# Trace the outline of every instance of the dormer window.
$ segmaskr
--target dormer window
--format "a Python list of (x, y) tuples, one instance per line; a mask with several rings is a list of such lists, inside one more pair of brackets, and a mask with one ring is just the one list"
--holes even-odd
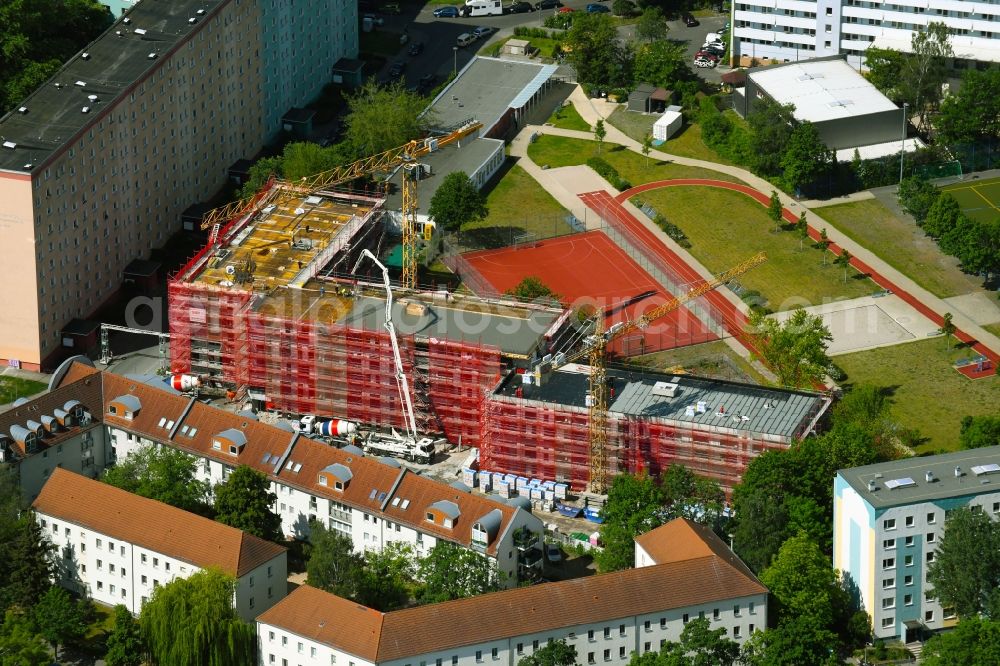
[(338, 480), (334, 483), (334, 488), (339, 491), (343, 491), (345, 487), (344, 483)]
[(222, 446), (221, 442), (217, 439), (213, 439), (212, 446), (214, 450), (221, 450)]
[(435, 516), (432, 512), (427, 512), (426, 516), (426, 520), (430, 522), (435, 522)]
[[(333, 488), (342, 493), (353, 477), (353, 473), (346, 465), (335, 463), (323, 469), (318, 477), (320, 485), (329, 487), (332, 481)], [(302, 465), (298, 463), (293, 471), (297, 472)]]
[(109, 414), (113, 415), (117, 415), (118, 411), (116, 405), (111, 404), (113, 405), (109, 405), (109, 409), (108, 407)]
[(323, 474), (319, 474), (318, 481), (321, 486), (327, 486), (328, 484), (327, 476)]

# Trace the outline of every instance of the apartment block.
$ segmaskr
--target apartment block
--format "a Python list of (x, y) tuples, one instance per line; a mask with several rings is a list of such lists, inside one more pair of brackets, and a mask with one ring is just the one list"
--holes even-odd
[(208, 568), (215, 568), (235, 579), (234, 608), (248, 622), (285, 596), (287, 589), (287, 553), (285, 548), (223, 524), (62, 469), (56, 468), (32, 505), (44, 533), (56, 548), (56, 559), (63, 577), (59, 583), (106, 605), (124, 604), (133, 614), (137, 614), (159, 586)]
[(73, 338), (63, 332), (75, 320), (84, 319), (119, 290), (125, 265), (164, 243), (180, 226), (181, 213), (192, 204), (207, 200), (226, 180), (226, 169), (238, 159), (255, 156), (266, 138), (280, 130), (280, 117), (289, 107), (307, 103), (330, 77), (330, 69), (339, 57), (357, 55), (356, 5), (345, 0), (314, 0), (292, 3), (275, 0), (146, 0), (136, 3), (99, 38), (86, 47), (0, 121), (0, 227), (5, 241), (0, 252), (0, 281), (11, 286), (0, 326), (0, 361), (31, 369), (52, 366), (72, 351)]
[(874, 637), (912, 642), (928, 632), (952, 627), (957, 621), (953, 610), (940, 605), (927, 581), (927, 572), (943, 535), (947, 518), (952, 510), (963, 506), (985, 512), (996, 520), (1000, 513), (1000, 446), (926, 457), (911, 458), (839, 471), (834, 481), (834, 567), (847, 573), (859, 587), (864, 608), (873, 618)]
[(954, 32), (951, 40), (955, 55), (955, 67), (960, 68), (1000, 61), (1000, 9), (997, 5), (966, 0), (929, 0), (925, 2), (886, 3), (863, 0), (752, 0), (732, 3), (732, 52), (734, 60), (748, 66), (751, 60), (784, 62), (805, 60), (813, 57), (844, 54), (852, 66), (859, 69), (864, 65), (864, 52), (870, 46), (910, 51), (912, 34), (932, 22), (943, 22)]
[(725, 628), (727, 635), (741, 644), (757, 629), (766, 627), (766, 589), (711, 530), (680, 518), (659, 529), (651, 539), (664, 545), (665, 561), (636, 569), (482, 595), (477, 597), (382, 613), (309, 586), (302, 586), (257, 619), (260, 664), (308, 666), (336, 664), (344, 666), (412, 666), (416, 664), (443, 666), (512, 665), (554, 640), (564, 640), (577, 649), (577, 664), (626, 664), (632, 655), (658, 651), (665, 641), (677, 641), (685, 624), (695, 618), (708, 617), (713, 628)]
[[(224, 411), (168, 389), (163, 383), (160, 388), (134, 377), (121, 377), (74, 362), (52, 391), (0, 415), (0, 448), (6, 461), (19, 468), (23, 495), (32, 501), (39, 495), (45, 482), (58, 466), (82, 465), (81, 460), (93, 460), (82, 472), (92, 477), (144, 445), (167, 446), (184, 451), (197, 459), (199, 478), (213, 486), (226, 480), (235, 467), (245, 464), (267, 475), (277, 497), (273, 510), (280, 515), (286, 536), (307, 540), (312, 520), (350, 536), (357, 550), (379, 550), (390, 542), (406, 542), (423, 556), (440, 541), (456, 543), (493, 559), (502, 578), (510, 587), (537, 576), (541, 567), (543, 522), (523, 507), (472, 493), (412, 472), (395, 460), (368, 457), (355, 447), (338, 449), (280, 427), (264, 424), (246, 415)], [(64, 408), (73, 399), (87, 430), (71, 421), (66, 430), (34, 429), (30, 423), (49, 415), (44, 410)], [(84, 450), (82, 432), (91, 433), (94, 444)]]

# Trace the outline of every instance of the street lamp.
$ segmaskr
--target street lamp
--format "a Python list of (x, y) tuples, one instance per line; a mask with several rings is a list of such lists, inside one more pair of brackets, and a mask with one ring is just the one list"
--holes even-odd
[(902, 108), (903, 114), (902, 133), (900, 159), (900, 172), (899, 181), (901, 185), (903, 178), (904, 164), (905, 146), (905, 142), (907, 135), (907, 115), (908, 103), (904, 103)]
[(454, 61), (453, 74), (457, 74), (457, 55), (458, 47), (453, 45)]

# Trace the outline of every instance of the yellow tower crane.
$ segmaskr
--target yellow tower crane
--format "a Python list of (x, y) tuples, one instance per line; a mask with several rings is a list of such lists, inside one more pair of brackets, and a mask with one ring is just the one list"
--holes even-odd
[(403, 167), (403, 188), (402, 227), (403, 237), (402, 286), (412, 289), (416, 287), (417, 271), (417, 234), (416, 229), (417, 199), (417, 183), (419, 175), (419, 158), (472, 134), (483, 126), (479, 121), (471, 121), (446, 134), (412, 141), (393, 149), (295, 181), (274, 180), (272, 189), (212, 210), (206, 214), (201, 224), (202, 231), (210, 229), (209, 244), (217, 243), (219, 230), (230, 221), (244, 217), (269, 204), (279, 205), (289, 200), (318, 193), (341, 184), (366, 176), (389, 175), (398, 168)]
[(587, 400), (589, 411), (589, 455), (590, 491), (598, 493), (606, 493), (608, 472), (607, 455), (608, 394), (606, 366), (606, 349), (610, 343), (632, 332), (644, 328), (690, 301), (709, 292), (765, 262), (767, 256), (762, 252), (751, 257), (714, 278), (693, 287), (683, 295), (672, 298), (633, 321), (617, 323), (605, 330), (602, 312), (596, 315), (594, 332), (586, 338), (582, 347), (566, 355), (557, 355), (560, 361), (550, 369), (588, 357), (590, 366), (589, 394)]

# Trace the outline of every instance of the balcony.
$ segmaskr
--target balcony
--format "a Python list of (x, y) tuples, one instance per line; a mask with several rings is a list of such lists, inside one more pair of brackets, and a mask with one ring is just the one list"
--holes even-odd
[(523, 527), (515, 531), (513, 541), (515, 548), (522, 552), (526, 551), (538, 545), (539, 541), (539, 534)]
[(537, 548), (532, 548), (522, 553), (519, 553), (518, 562), (518, 567), (521, 574), (536, 570), (542, 570), (543, 555), (541, 550)]

